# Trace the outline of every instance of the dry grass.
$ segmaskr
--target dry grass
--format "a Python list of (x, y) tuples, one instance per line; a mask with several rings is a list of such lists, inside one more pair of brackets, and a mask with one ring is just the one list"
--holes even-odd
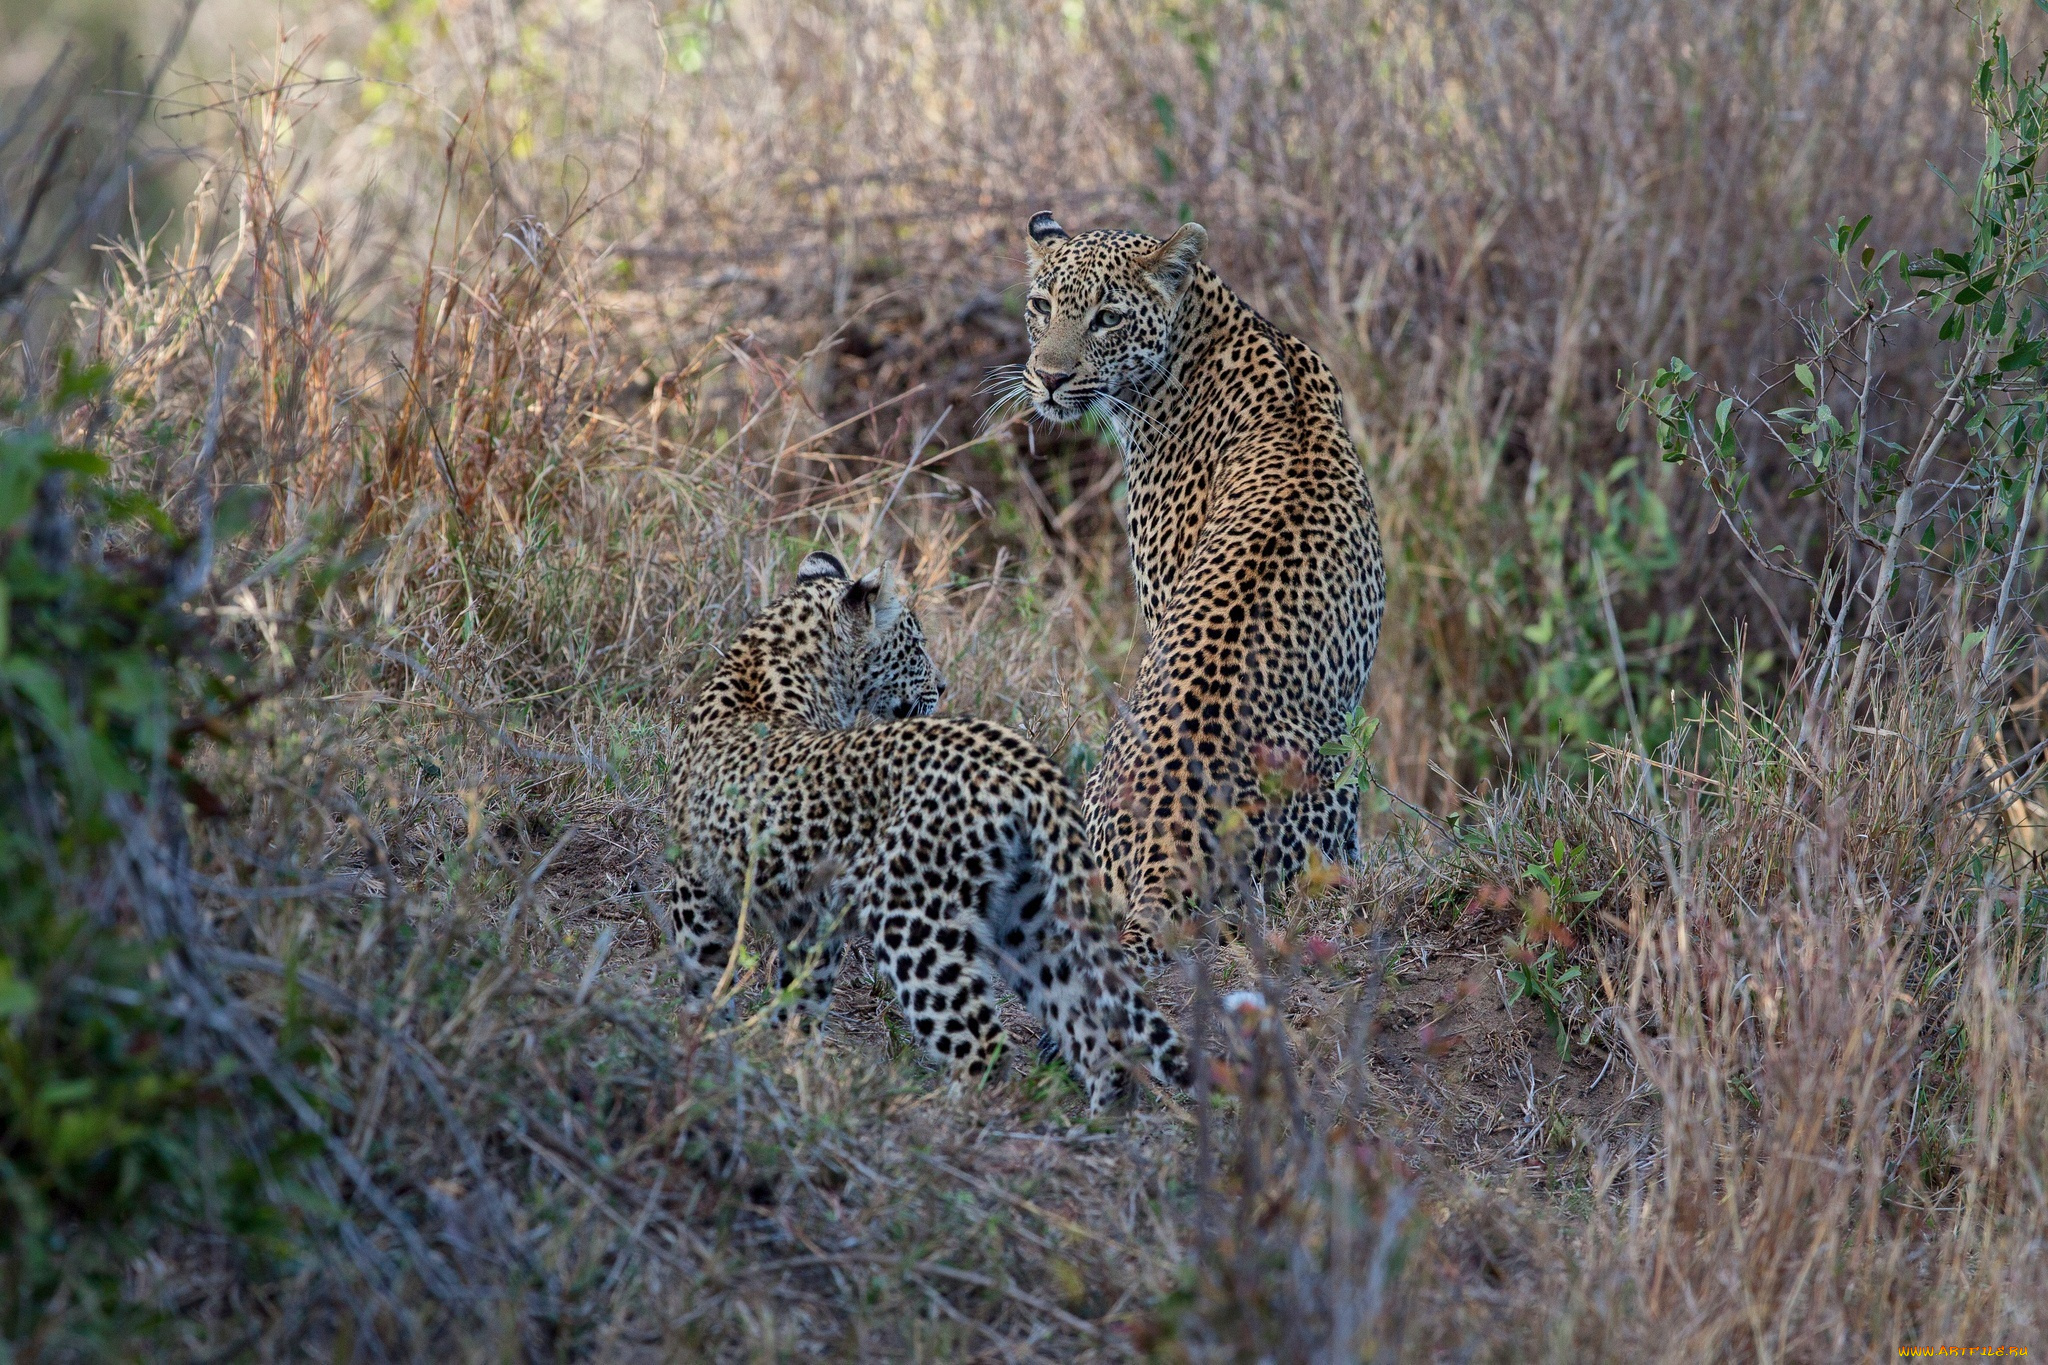
[[(969, 545), (981, 565), (1002, 547), (1109, 613), (1077, 641), (1114, 675), (1128, 633), (1113, 464), (1102, 442), (1011, 427), (971, 446), (989, 367), (1018, 357), (1022, 219), (1051, 204), (1073, 225), (1161, 226), (1187, 212), (1211, 227), (1211, 261), (1257, 306), (1314, 341), (1336, 368), (1383, 490), (1398, 602), (1376, 692), (1396, 789), (1438, 809), (1503, 765), (1489, 717), (1541, 751), (1579, 709), (1618, 729), (1616, 702), (1576, 676), (1534, 681), (1605, 644), (1578, 626), (1588, 593), (1544, 552), (1547, 527), (1567, 560), (1585, 552), (1588, 493), (1579, 481), (1639, 449), (1613, 433), (1617, 383), (1679, 351), (1707, 373), (1747, 379), (1786, 350), (1788, 310), (1816, 295), (1823, 221), (1873, 211), (1882, 240), (1920, 250), (1954, 229), (1954, 201), (1927, 165), (1958, 171), (1980, 140), (1964, 92), (1975, 58), (1968, 25), (1942, 0), (1900, 6), (1587, 4), (1541, 13), (1486, 1), (1363, 5), (1057, 6), (775, 5), (632, 11), (557, 6), (523, 10), (515, 27), (487, 7), (397, 9), (381, 24), (324, 17), (304, 34), (305, 72), (337, 80), (294, 136), (321, 169), (298, 192), (337, 240), (358, 240), (341, 295), (363, 321), (388, 324), (416, 309), (427, 261), (478, 252), (521, 215), (534, 215), (576, 251), (603, 250), (585, 304), (636, 386), (693, 368), (734, 338), (792, 368), (748, 381), (799, 397), (827, 424), (888, 404), (829, 445), (863, 474), (930, 431), (938, 468), (997, 504)], [(1758, 616), (1750, 648), (1795, 653), (1762, 625), (1758, 593), (1795, 621), (1805, 603), (1750, 576), (1697, 497), (1659, 469), (1644, 488), (1673, 511), (1669, 547), (1693, 573), (1647, 572), (1616, 588), (1630, 630), (1703, 606), (1663, 649), (1667, 673), (1696, 692), (1714, 685), (1722, 637)], [(1929, 337), (1894, 336), (1883, 392), (1916, 398)], [(1769, 530), (1792, 544), (1813, 531), (1797, 516)], [(482, 453), (456, 462), (466, 478), (493, 477)]]
[[(380, 554), (325, 597), (309, 686), (261, 708), (202, 774), (231, 815), (198, 824), (194, 858), (225, 959), (395, 1213), (355, 1189), (296, 1207), (304, 1251), (279, 1274), (239, 1265), (210, 1238), (169, 1238), (133, 1277), (193, 1356), (233, 1346), (262, 1358), (927, 1359), (1847, 1359), (1933, 1344), (2039, 1346), (2048, 1296), (2043, 918), (2033, 809), (1955, 755), (1970, 707), (1962, 603), (1894, 642), (1865, 710), (1791, 740), (1807, 697), (1779, 675), (1766, 703), (1707, 623), (1639, 669), (1635, 705), (1689, 684), (1701, 719), (1643, 765), (1614, 691), (1577, 699), (1606, 720), (1607, 759), (1566, 764), (1541, 692), (1655, 614), (1697, 604), (1731, 636), (1773, 630), (1734, 547), (1669, 474), (1647, 478), (1685, 562), (1610, 604), (1586, 589), (1588, 474), (1649, 443), (1614, 429), (1612, 376), (1677, 350), (1738, 380), (1783, 351), (1779, 289), (1803, 298), (1820, 220), (1877, 210), (1887, 241), (1939, 237), (1953, 209), (1918, 167), (1962, 162), (1973, 40), (1946, 6), (1338, 4), (1070, 6), (400, 7), (357, 17), (193, 101), (202, 169), (186, 215), (118, 256), (72, 317), (72, 335), (116, 364), (120, 402), (101, 436), (130, 478), (179, 495), (217, 362), (233, 366), (216, 478), (268, 489), (267, 519), (220, 574), (211, 606), (252, 655), (282, 663), (293, 594), (337, 544)], [(822, 1042), (684, 1020), (640, 890), (659, 874), (662, 755), (709, 652), (813, 544), (904, 565), (962, 710), (1018, 723), (1068, 762), (1086, 761), (1135, 640), (1110, 453), (1089, 437), (1010, 428), (974, 440), (981, 375), (1016, 352), (1017, 224), (1050, 201), (1074, 224), (1203, 219), (1225, 275), (1339, 366), (1397, 555), (1392, 632), (1372, 694), (1391, 805), (1353, 882), (1287, 908), (1246, 950), (1207, 957), (1180, 1000), (1217, 1042), (1194, 1097), (1090, 1126), (1056, 1068), (960, 1094), (921, 1071), (856, 963)], [(1266, 1026), (1216, 1018), (1220, 993), (1256, 982), (1281, 1008)], [(1558, 949), (1542, 998), (1510, 998), (1517, 952)], [(1895, 401), (1912, 402), (1932, 338), (1901, 338)], [(2038, 739), (2038, 694), (1993, 741)]]

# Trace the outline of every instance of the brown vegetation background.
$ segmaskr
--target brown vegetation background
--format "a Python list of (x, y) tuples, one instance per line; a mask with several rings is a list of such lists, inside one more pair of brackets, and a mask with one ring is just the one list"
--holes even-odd
[[(14, 316), (6, 365), (32, 377), (62, 342), (115, 367), (104, 439), (124, 475), (189, 514), (194, 452), (217, 371), (228, 385), (214, 478), (266, 494), (209, 605), (252, 655), (287, 670), (296, 576), (336, 547), (378, 554), (318, 600), (322, 648), (299, 689), (261, 707), (203, 774), (226, 814), (195, 826), (205, 904), (246, 988), (318, 1079), (331, 1127), (391, 1194), (395, 1214), (342, 1183), (343, 1236), (311, 1199), (290, 1273), (257, 1274), (203, 1239), (168, 1235), (131, 1277), (181, 1350), (374, 1358), (1848, 1359), (1936, 1343), (2047, 1347), (2038, 810), (2023, 786), (2043, 693), (2024, 666), (1982, 762), (1951, 763), (1966, 612), (1940, 618), (1886, 669), (1866, 711), (1788, 738), (1815, 603), (1760, 569), (1622, 396), (1674, 353), (1733, 388), (1779, 386), (1828, 266), (1827, 225), (1872, 214), (1871, 240), (1919, 253), (1958, 237), (1984, 125), (1968, 101), (1981, 38), (1949, 3), (1405, 0), (651, 4), (392, 0), (291, 15), (278, 30), (203, 11), (187, 75), (162, 104), (136, 200)], [(915, 1068), (878, 990), (853, 970), (822, 1043), (681, 1017), (643, 891), (659, 878), (663, 754), (711, 651), (814, 545), (905, 568), (962, 711), (1010, 721), (1082, 771), (1139, 647), (1106, 432), (982, 425), (987, 371), (1021, 358), (1022, 222), (1049, 206), (1069, 228), (1208, 226), (1210, 265), (1335, 366), (1376, 490), (1390, 557), (1390, 626), (1366, 708), (1378, 721), (1370, 857), (1353, 882), (1280, 912), (1268, 937), (1183, 991), (1197, 1011), (1256, 976), (1280, 1009), (1224, 1028), (1199, 1093), (1090, 1126), (1055, 1068), (963, 1095)], [(1909, 325), (1883, 355), (1878, 408), (1898, 420), (1936, 395), (1938, 339)], [(1767, 459), (1752, 470), (1765, 541), (1818, 555), (1822, 521)]]

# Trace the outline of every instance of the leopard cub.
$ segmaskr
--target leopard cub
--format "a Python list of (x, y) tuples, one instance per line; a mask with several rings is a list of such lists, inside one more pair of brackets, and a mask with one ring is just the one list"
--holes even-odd
[[(1076, 797), (1061, 772), (1023, 737), (989, 721), (932, 716), (944, 688), (916, 616), (882, 571), (853, 580), (836, 557), (814, 552), (801, 563), (797, 582), (743, 629), (694, 705), (671, 770), (673, 873), (669, 894), (675, 946), (686, 977), (699, 992), (725, 969), (742, 912), (781, 944), (781, 984), (814, 1017), (830, 998), (847, 926), (865, 933), (918, 1042), (934, 1059), (971, 1078), (987, 1074), (1002, 1054), (995, 991), (1010, 986), (1042, 1023), (1046, 1038), (1085, 1083), (1092, 1108), (1100, 1108), (1120, 1092), (1127, 1057), (1164, 1083), (1184, 1084), (1188, 1065), (1174, 1026), (1148, 1000), (1118, 945)], [(885, 720), (856, 726), (862, 713)]]

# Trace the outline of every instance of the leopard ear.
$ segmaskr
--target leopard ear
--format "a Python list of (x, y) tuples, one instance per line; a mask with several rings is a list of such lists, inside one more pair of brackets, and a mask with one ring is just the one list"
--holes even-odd
[(1068, 240), (1069, 234), (1057, 221), (1050, 211), (1040, 211), (1031, 218), (1027, 226), (1027, 243), (1033, 266), (1040, 264), (1055, 243)]
[(799, 566), (798, 582), (826, 578), (844, 579), (848, 576), (844, 565), (836, 556), (824, 551), (814, 551), (806, 556)]
[(907, 608), (899, 583), (893, 568), (886, 565), (879, 570), (880, 580), (873, 609), (874, 624), (878, 634), (892, 629)]
[(1168, 302), (1175, 302), (1193, 275), (1207, 240), (1206, 230), (1199, 223), (1190, 222), (1184, 224), (1139, 260), (1140, 267), (1160, 290)]
[(875, 612), (877, 600), (883, 589), (883, 570), (877, 569), (848, 584), (841, 599), (843, 608), (856, 614), (872, 616)]

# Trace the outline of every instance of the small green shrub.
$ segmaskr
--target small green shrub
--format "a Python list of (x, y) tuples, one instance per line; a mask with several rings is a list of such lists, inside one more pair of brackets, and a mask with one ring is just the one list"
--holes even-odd
[[(183, 1222), (210, 1224), (260, 1248), (281, 1226), (249, 1154), (207, 1141), (209, 1115), (226, 1107), (233, 1068), (219, 1052), (193, 1044), (191, 1019), (157, 967), (162, 946), (137, 922), (138, 840), (151, 828), (182, 838), (175, 792), (203, 807), (214, 798), (183, 771), (193, 746), (237, 700), (238, 660), (180, 600), (203, 575), (204, 537), (181, 537), (158, 505), (108, 484), (106, 463), (88, 448), (61, 439), (55, 425), (70, 410), (104, 401), (106, 372), (67, 363), (45, 405), (14, 404), (5, 414), (20, 424), (0, 430), (0, 1053), (0, 1334), (35, 1356), (64, 1345), (50, 1336), (51, 1309), (63, 1308), (64, 1336), (113, 1335), (146, 1327), (151, 1314), (121, 1297), (125, 1265), (160, 1227)], [(266, 1155), (288, 1167), (290, 1143)]]

